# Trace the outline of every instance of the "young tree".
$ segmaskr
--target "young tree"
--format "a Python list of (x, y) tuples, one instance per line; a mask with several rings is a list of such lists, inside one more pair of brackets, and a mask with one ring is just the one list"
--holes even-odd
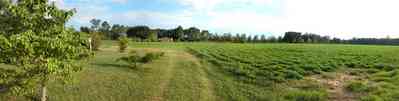
[(92, 48), (94, 51), (98, 51), (102, 43), (102, 37), (103, 37), (101, 33), (97, 32), (91, 32), (90, 35), (91, 43), (90, 43)]
[(128, 47), (129, 39), (127, 36), (122, 36), (120, 37), (119, 38), (119, 45), (120, 49), (119, 47), (121, 53), (123, 53), (126, 49)]
[(53, 3), (51, 4), (46, 0), (19, 0), (18, 3), (9, 5), (5, 8), (1, 16), (7, 15), (7, 17), (2, 17), (3, 21), (8, 20), (7, 22), (0, 22), (0, 25), (10, 26), (6, 28), (0, 27), (5, 32), (0, 32), (0, 62), (6, 64), (15, 65), (15, 67), (9, 68), (0, 68), (0, 85), (6, 86), (8, 93), (12, 95), (21, 96), (35, 94), (36, 91), (40, 91), (41, 101), (47, 101), (47, 83), (51, 80), (69, 81), (73, 73), (81, 70), (81, 60), (89, 55), (89, 51), (87, 43), (87, 38), (85, 38), (79, 33), (72, 31), (71, 29), (65, 28), (65, 23), (73, 16), (73, 11), (67, 11), (59, 9)]
[(183, 41), (184, 35), (184, 30), (182, 26), (178, 26), (175, 30), (175, 34), (174, 37), (175, 35), (175, 40), (179, 41)]
[(158, 40), (158, 35), (157, 31), (151, 30), (153, 31), (150, 31), (148, 36), (146, 40), (150, 42), (157, 42)]

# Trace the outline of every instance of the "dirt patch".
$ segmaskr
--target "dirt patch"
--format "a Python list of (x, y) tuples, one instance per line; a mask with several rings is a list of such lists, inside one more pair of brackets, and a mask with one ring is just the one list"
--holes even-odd
[(358, 76), (351, 75), (348, 73), (339, 73), (336, 72), (332, 73), (325, 74), (328, 75), (327, 77), (322, 75), (318, 75), (312, 76), (309, 78), (320, 83), (326, 86), (327, 87), (327, 91), (329, 94), (329, 101), (356, 101), (359, 97), (361, 95), (357, 94), (356, 94), (346, 90), (345, 86), (349, 83), (349, 81), (355, 80), (359, 80), (362, 78)]

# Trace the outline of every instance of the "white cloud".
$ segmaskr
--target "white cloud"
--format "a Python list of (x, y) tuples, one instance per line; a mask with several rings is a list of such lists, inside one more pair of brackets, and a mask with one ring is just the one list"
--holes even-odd
[(224, 6), (233, 4), (240, 5), (250, 5), (248, 6), (257, 5), (266, 5), (271, 4), (271, 3), (276, 0), (177, 0), (179, 3), (187, 6), (191, 6), (192, 10), (198, 11), (202, 11), (211, 12), (217, 7), (220, 6)]
[[(259, 34), (263, 34), (269, 32), (275, 33), (275, 35), (280, 35), (286, 31), (292, 31), (311, 32), (324, 35), (329, 35), (335, 37), (347, 38), (358, 37), (384, 37), (388, 36), (395, 37), (399, 37), (399, 13), (397, 13), (399, 1), (395, 0), (177, 0), (179, 4), (189, 7), (186, 9), (177, 9), (180, 11), (170, 12), (147, 11), (143, 10), (139, 11), (133, 9), (123, 12), (111, 12), (109, 6), (98, 1), (90, 0), (77, 0), (78, 3), (70, 4), (66, 4), (61, 0), (57, 0), (57, 5), (63, 8), (76, 8), (78, 12), (72, 21), (80, 25), (88, 25), (90, 19), (94, 18), (98, 18), (116, 23), (132, 25), (145, 24), (155, 27), (168, 28), (176, 27), (178, 25), (182, 25), (186, 27), (195, 26), (205, 29), (209, 29), (214, 32), (250, 33)], [(270, 14), (263, 12), (258, 12), (258, 10), (271, 9), (267, 6), (279, 6), (273, 10), (279, 12), (279, 14)], [(235, 4), (245, 8), (221, 10), (217, 10), (218, 7), (234, 7)], [(125, 3), (129, 0), (111, 0), (115, 3)], [(256, 6), (261, 8), (250, 8)]]
[(396, 29), (399, 27), (399, 13), (396, 13), (399, 6), (394, 5), (399, 3), (399, 1), (395, 0), (300, 0), (302, 1), (294, 0), (288, 0), (285, 5), (285, 9), (284, 13), (291, 25), (296, 25), (294, 29), (300, 31), (308, 31), (312, 32), (323, 33), (327, 35), (335, 35), (335, 36), (348, 38), (353, 37), (385, 37), (389, 35), (396, 37), (399, 37), (399, 30)]
[[(262, 13), (241, 10), (216, 12), (211, 10), (209, 23), (209, 28), (218, 29), (223, 31), (232, 32), (245, 33), (243, 32), (261, 34), (265, 32), (279, 33), (280, 35), (286, 31), (292, 31), (311, 32), (324, 35), (329, 35), (333, 37), (349, 38), (356, 37), (384, 37), (388, 36), (395, 37), (399, 37), (399, 13), (397, 13), (399, 1), (395, 0), (286, 0), (282, 5), (282, 15), (266, 15)], [(246, 0), (235, 0), (238, 1), (258, 4), (267, 5), (273, 2), (272, 0), (256, 0), (252, 1)], [(228, 1), (223, 1), (219, 0), (218, 3), (209, 7), (218, 6), (223, 6), (221, 4)], [(199, 3), (198, 6), (204, 5)]]
[(174, 28), (179, 25), (189, 26), (193, 24), (192, 23), (193, 20), (190, 14), (191, 13), (179, 13), (175, 14), (158, 12), (146, 11), (128, 11), (130, 12), (118, 13), (111, 14), (114, 15), (110, 18), (114, 20), (114, 22), (125, 24), (134, 25), (148, 25), (152, 27), (173, 28)]
[(128, 2), (128, 0), (112, 0), (112, 2), (117, 3), (123, 4)]

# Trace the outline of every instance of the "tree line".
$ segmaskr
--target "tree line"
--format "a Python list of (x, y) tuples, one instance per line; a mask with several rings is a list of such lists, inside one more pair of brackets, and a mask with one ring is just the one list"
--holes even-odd
[(221, 34), (215, 33), (211, 33), (207, 30), (202, 30), (198, 28), (194, 27), (187, 28), (185, 29), (181, 26), (171, 29), (153, 29), (148, 26), (143, 25), (135, 26), (126, 26), (118, 24), (111, 25), (106, 21), (102, 21), (98, 19), (92, 19), (90, 22), (92, 26), (84, 26), (80, 28), (80, 31), (88, 33), (96, 32), (101, 34), (103, 40), (104, 39), (116, 40), (121, 36), (126, 36), (136, 41), (155, 42), (161, 41), (184, 42), (195, 42), (202, 41), (223, 42), (246, 43), (331, 43), (354, 44), (380, 44), (395, 45), (399, 44), (399, 39), (381, 38), (382, 39), (374, 38), (359, 38), (347, 39), (345, 40), (340, 38), (320, 35), (312, 33), (304, 33), (291, 31), (287, 32), (282, 36), (253, 35), (242, 33), (237, 34), (225, 33)]

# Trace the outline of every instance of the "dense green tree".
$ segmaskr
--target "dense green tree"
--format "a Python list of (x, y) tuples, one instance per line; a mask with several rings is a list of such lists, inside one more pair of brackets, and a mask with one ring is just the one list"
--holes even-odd
[(185, 36), (185, 40), (188, 41), (199, 41), (201, 37), (201, 30), (195, 27), (191, 27), (188, 29), (184, 30)]
[(139, 38), (144, 40), (145, 38), (146, 40), (151, 30), (148, 26), (134, 26), (136, 27), (132, 27), (127, 30), (127, 33), (126, 33), (128, 37), (134, 37)]
[(92, 32), (90, 28), (88, 27), (83, 26), (79, 28), (81, 29), (80, 30), (81, 32), (90, 33)]
[(184, 37), (184, 30), (182, 26), (178, 26), (175, 30), (175, 34), (174, 37), (175, 35), (174, 39), (178, 41), (183, 41)]
[(99, 30), (99, 31), (105, 35), (105, 38), (110, 39), (111, 39), (112, 36), (110, 32), (111, 26), (107, 21), (103, 21), (105, 22), (102, 22), (101, 26)]
[(301, 37), (301, 33), (297, 32), (286, 32), (282, 40), (282, 41), (290, 43), (294, 43), (297, 42), (300, 37)]
[(210, 34), (208, 30), (204, 30), (201, 32), (201, 36), (200, 40), (203, 41), (208, 41)]
[(153, 30), (151, 31), (150, 31), (148, 36), (146, 40), (150, 42), (157, 42), (158, 40), (158, 31), (154, 30)]
[[(3, 9), (0, 25), (7, 26), (9, 27), (0, 27), (0, 62), (7, 64), (13, 65), (16, 67), (8, 68), (0, 68), (0, 84), (6, 87), (9, 94), (13, 95), (22, 96), (40, 94), (40, 101), (47, 101), (47, 85), (50, 80), (55, 80), (68, 81), (72, 78), (72, 73), (80, 71), (82, 69), (81, 60), (89, 54), (87, 39), (83, 35), (65, 27), (65, 23), (72, 17), (74, 11), (66, 11), (57, 8), (54, 3), (50, 3), (46, 0), (20, 0), (18, 3), (10, 5)], [(41, 93), (36, 93), (37, 90)]]
[(116, 38), (120, 37), (120, 34), (126, 34), (128, 27), (127, 27), (123, 25), (117, 24), (113, 24), (115, 25), (112, 25), (110, 32), (112, 33), (111, 37), (112, 39), (116, 39)]
[(100, 19), (94, 19), (90, 20), (91, 25), (92, 23), (91, 30), (94, 31), (99, 31), (100, 27), (101, 21)]

